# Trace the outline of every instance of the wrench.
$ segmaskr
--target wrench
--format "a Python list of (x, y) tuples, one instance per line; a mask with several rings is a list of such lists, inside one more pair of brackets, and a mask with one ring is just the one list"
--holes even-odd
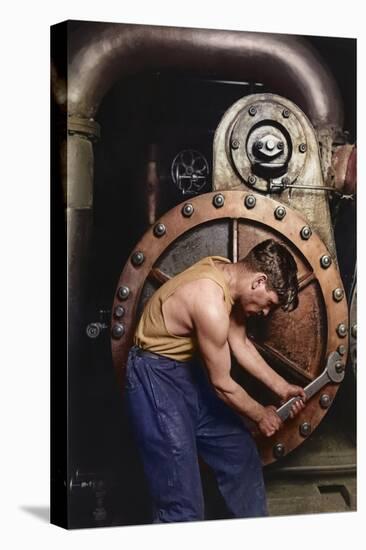
[[(307, 401), (323, 387), (330, 382), (335, 383), (340, 383), (344, 377), (344, 366), (341, 361), (341, 356), (336, 352), (332, 352), (328, 357), (327, 363), (325, 369), (320, 375), (304, 388), (307, 397)], [(298, 397), (293, 397), (276, 410), (277, 413), (284, 422), (290, 415), (291, 406), (298, 400)]]

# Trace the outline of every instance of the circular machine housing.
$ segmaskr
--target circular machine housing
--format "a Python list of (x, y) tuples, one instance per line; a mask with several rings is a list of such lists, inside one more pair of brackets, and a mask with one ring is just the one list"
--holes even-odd
[[(248, 327), (257, 348), (271, 366), (289, 381), (306, 386), (324, 370), (329, 354), (343, 348), (348, 349), (348, 310), (341, 278), (335, 263), (320, 237), (310, 228), (307, 220), (294, 210), (267, 197), (236, 190), (201, 195), (177, 206), (165, 214), (145, 234), (133, 250), (122, 272), (116, 289), (112, 311), (116, 312), (121, 305), (124, 311), (123, 319), (113, 315), (111, 325), (113, 362), (119, 379), (123, 383), (123, 372), (136, 325), (144, 304), (158, 286), (205, 256), (212, 255), (224, 256), (235, 262), (244, 257), (253, 246), (269, 237), (283, 243), (292, 253), (297, 263), (300, 292), (298, 308), (288, 314), (278, 308), (260, 324)], [(268, 464), (284, 456), (304, 442), (324, 417), (338, 390), (340, 384), (328, 383), (310, 399), (303, 411), (293, 419), (286, 420), (280, 430), (271, 438), (256, 436), (263, 463)], [(245, 378), (245, 373), (233, 362), (233, 376), (262, 404), (278, 404), (277, 397), (254, 379)], [(341, 359), (346, 365), (346, 351)], [(156, 231), (157, 227), (164, 227), (165, 231)], [(136, 264), (136, 257), (144, 259)]]

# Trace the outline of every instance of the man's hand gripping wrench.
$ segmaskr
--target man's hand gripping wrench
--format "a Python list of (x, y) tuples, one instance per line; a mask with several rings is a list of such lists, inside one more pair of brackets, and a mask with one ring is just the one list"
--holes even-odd
[[(328, 358), (326, 367), (320, 375), (304, 388), (307, 397), (307, 401), (323, 387), (330, 382), (335, 383), (340, 383), (344, 377), (344, 366), (341, 360), (341, 356), (336, 352), (331, 352)], [(277, 413), (280, 417), (283, 422), (289, 417), (290, 413), (291, 407), (298, 398), (297, 397), (293, 397), (276, 410)]]

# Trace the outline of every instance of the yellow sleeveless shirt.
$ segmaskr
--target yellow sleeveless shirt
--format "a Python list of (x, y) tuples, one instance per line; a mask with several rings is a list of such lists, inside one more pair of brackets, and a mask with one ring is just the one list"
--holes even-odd
[(215, 266), (214, 261), (218, 261), (227, 263), (231, 263), (229, 259), (219, 256), (208, 256), (195, 263), (190, 267), (164, 283), (151, 297), (146, 304), (136, 330), (134, 338), (134, 344), (145, 350), (165, 356), (178, 361), (186, 361), (192, 358), (197, 349), (197, 343), (194, 334), (187, 336), (179, 336), (169, 333), (166, 327), (162, 309), (162, 306), (166, 299), (173, 294), (175, 290), (184, 284), (192, 281), (204, 278), (211, 279), (223, 288), (225, 302), (230, 313), (233, 303), (226, 281), (222, 272)]

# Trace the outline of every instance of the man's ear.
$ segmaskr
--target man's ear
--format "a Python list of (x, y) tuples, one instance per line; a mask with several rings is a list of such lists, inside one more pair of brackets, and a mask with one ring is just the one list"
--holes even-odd
[(252, 289), (254, 289), (258, 286), (262, 284), (266, 284), (267, 280), (267, 276), (263, 273), (258, 273), (255, 277), (252, 283)]

